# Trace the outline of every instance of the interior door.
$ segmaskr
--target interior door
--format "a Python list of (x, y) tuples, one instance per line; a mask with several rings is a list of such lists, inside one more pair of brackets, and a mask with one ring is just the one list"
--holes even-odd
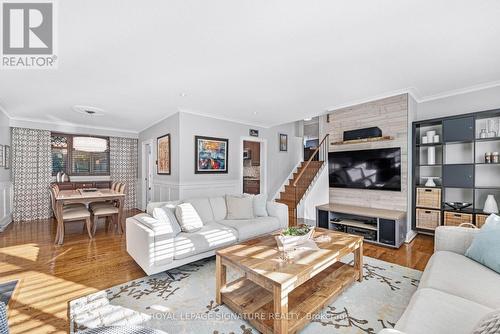
[(152, 148), (150, 144), (146, 144), (146, 153), (147, 151), (146, 158), (146, 162), (147, 170), (145, 182), (146, 192), (146, 204), (148, 204), (152, 199), (152, 193), (151, 195), (152, 189)]

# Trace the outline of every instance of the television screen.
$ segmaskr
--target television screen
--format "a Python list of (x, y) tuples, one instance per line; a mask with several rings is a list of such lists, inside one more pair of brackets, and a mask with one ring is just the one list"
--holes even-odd
[(368, 189), (397, 191), (401, 190), (401, 148), (385, 148), (381, 149), (335, 152), (329, 152), (329, 179), (330, 187)]

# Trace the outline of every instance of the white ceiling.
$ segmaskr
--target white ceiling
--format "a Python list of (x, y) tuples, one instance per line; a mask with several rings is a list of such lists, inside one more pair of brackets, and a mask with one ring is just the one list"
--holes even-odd
[[(411, 88), (422, 99), (451, 91), (500, 81), (500, 0), (426, 0), (335, 1), (247, 0), (159, 0), (155, 1), (121, 0), (73, 0), (58, 2), (59, 66), (58, 70), (0, 70), (0, 103), (11, 117), (138, 131), (179, 110), (209, 115), (257, 125), (270, 126), (319, 114), (334, 107)], [(72, 105), (88, 105), (105, 109), (106, 115), (92, 120), (71, 110)]]

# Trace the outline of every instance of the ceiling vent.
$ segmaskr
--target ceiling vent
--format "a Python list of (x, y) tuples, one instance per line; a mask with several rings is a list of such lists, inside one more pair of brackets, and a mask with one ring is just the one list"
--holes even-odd
[(101, 109), (96, 107), (86, 106), (76, 105), (72, 107), (74, 111), (88, 116), (100, 116), (104, 115), (104, 111)]

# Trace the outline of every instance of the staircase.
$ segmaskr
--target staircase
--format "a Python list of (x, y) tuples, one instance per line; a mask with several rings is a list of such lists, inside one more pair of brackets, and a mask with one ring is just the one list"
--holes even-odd
[(281, 203), (288, 205), (289, 217), (289, 226), (297, 226), (297, 209), (301, 201), (314, 181), (319, 172), (323, 167), (328, 157), (328, 140), (329, 135), (327, 134), (323, 139), (318, 147), (307, 161), (301, 162), (296, 172), (294, 172), (288, 183), (285, 187), (284, 191), (280, 192), (280, 198), (275, 201)]

